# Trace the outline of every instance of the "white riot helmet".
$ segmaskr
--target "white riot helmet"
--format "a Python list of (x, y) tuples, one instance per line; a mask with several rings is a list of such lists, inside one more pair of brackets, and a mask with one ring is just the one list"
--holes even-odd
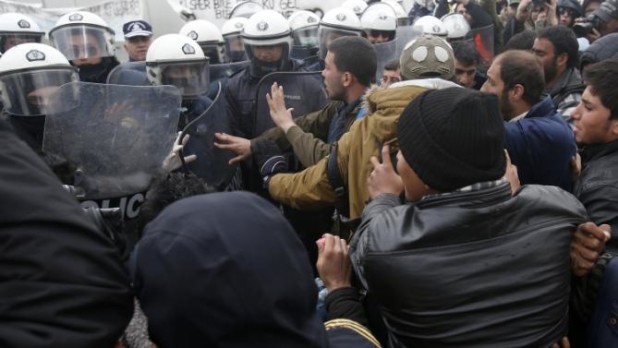
[[(250, 71), (253, 76), (260, 77), (268, 73), (276, 71), (284, 70), (289, 63), (289, 59), (292, 46), (292, 42), (291, 29), (286, 19), (280, 14), (273, 10), (262, 10), (249, 18), (241, 34), (247, 55), (251, 61), (250, 66)], [(261, 46), (282, 46), (281, 54), (276, 53), (266, 55), (266, 57), (258, 58), (255, 53), (257, 48)]]
[(400, 26), (405, 26), (410, 24), (410, 19), (408, 15), (408, 14), (403, 7), (398, 1), (394, 0), (382, 0), (382, 2), (389, 5), (393, 10), (397, 19), (397, 25)]
[(361, 24), (369, 40), (374, 43), (389, 41), (393, 40), (395, 37), (397, 25), (397, 20), (394, 12), (390, 6), (384, 3), (378, 3), (373, 4), (367, 8), (360, 18)]
[(81, 11), (66, 13), (59, 19), (49, 33), (50, 42), (71, 61), (79, 58), (102, 57), (109, 57), (113, 56), (115, 52), (114, 41), (114, 32), (101, 17), (89, 12)]
[(242, 1), (234, 5), (229, 14), (227, 19), (238, 17), (250, 18), (254, 14), (260, 11), (264, 10), (263, 6), (257, 2), (249, 1)]
[(0, 53), (4, 52), (10, 48), (19, 44), (29, 42), (35, 42), (40, 43), (45, 33), (40, 28), (36, 22), (35, 22), (29, 17), (19, 13), (5, 13), (0, 15)]
[(241, 36), (241, 33), (248, 19), (243, 17), (235, 17), (225, 21), (221, 29), (221, 32), (225, 42), (225, 50), (228, 57), (231, 62), (238, 62), (248, 60), (245, 52), (243, 40)]
[(412, 30), (415, 35), (419, 35), (426, 34), (438, 36), (446, 39), (447, 34), (448, 34), (446, 25), (442, 21), (435, 17), (430, 15), (428, 15), (420, 18), (415, 21), (412, 27)]
[(368, 5), (365, 1), (361, 0), (345, 0), (340, 6), (340, 7), (349, 9), (351, 10), (360, 18), (363, 13), (368, 6)]
[(302, 11), (296, 11), (289, 16), (288, 21), (292, 31), (294, 49), (304, 49), (313, 51), (313, 55), (317, 54), (317, 51), (319, 47), (318, 34), (318, 29), (320, 18), (315, 14), (313, 12), (301, 10)]
[(166, 34), (154, 40), (148, 50), (146, 57), (146, 71), (149, 81), (154, 85), (173, 85), (180, 89), (183, 99), (194, 99), (208, 92), (209, 84), (209, 61), (198, 44), (188, 37), (178, 34)]
[(326, 57), (327, 47), (330, 42), (335, 39), (342, 36), (361, 36), (363, 32), (360, 20), (353, 11), (348, 9), (339, 7), (331, 10), (326, 13), (322, 19), (319, 26), (318, 33), (320, 44), (319, 56), (323, 59)]
[(66, 83), (79, 81), (79, 77), (75, 69), (61, 52), (50, 46), (38, 43), (24, 43), (7, 50), (0, 58), (0, 93), (5, 108), (9, 114), (21, 116), (38, 116), (46, 114), (45, 107), (48, 103), (48, 98), (57, 88)]
[(215, 24), (206, 20), (198, 19), (187, 23), (181, 28), (179, 34), (191, 38), (199, 44), (205, 55), (209, 57), (210, 64), (218, 64), (226, 62), (225, 47), (225, 42), (221, 33)]
[(462, 14), (454, 13), (449, 13), (442, 17), (441, 20), (445, 25), (447, 29), (447, 40), (456, 40), (465, 38), (467, 34), (471, 31), (471, 27), (465, 18)]

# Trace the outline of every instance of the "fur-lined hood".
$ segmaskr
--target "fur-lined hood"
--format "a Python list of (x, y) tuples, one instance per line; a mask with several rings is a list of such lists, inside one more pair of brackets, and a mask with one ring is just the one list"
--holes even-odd
[(431, 78), (427, 79), (422, 79), (401, 81), (393, 84), (385, 88), (378, 85), (372, 85), (365, 93), (362, 100), (362, 107), (366, 109), (369, 115), (377, 110), (377, 101), (383, 98), (375, 98), (375, 95), (382, 96), (390, 93), (393, 89), (408, 86), (412, 86), (421, 87), (427, 89), (441, 89), (451, 87), (462, 87), (453, 82), (438, 78)]

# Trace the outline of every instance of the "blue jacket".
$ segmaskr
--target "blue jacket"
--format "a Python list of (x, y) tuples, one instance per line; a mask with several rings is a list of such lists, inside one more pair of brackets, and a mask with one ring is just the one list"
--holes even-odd
[(557, 113), (550, 98), (545, 98), (530, 109), (524, 118), (514, 122), (505, 122), (506, 134), (506, 146), (513, 164), (517, 166), (520, 181), (522, 185), (529, 184), (537, 184), (558, 186), (570, 192), (572, 188), (572, 179), (570, 167), (570, 162), (576, 153), (576, 145), (574, 135), (569, 125)]

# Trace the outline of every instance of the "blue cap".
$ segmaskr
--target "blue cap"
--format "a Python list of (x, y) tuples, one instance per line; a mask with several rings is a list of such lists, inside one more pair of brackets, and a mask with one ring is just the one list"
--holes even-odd
[(135, 20), (127, 22), (123, 26), (123, 31), (125, 39), (128, 39), (133, 37), (142, 36), (146, 36), (148, 37), (153, 35), (152, 26), (147, 22), (143, 20)]

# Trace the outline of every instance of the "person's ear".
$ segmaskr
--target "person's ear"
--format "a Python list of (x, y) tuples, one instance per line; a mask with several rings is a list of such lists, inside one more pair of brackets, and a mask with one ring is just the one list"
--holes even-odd
[(519, 101), (523, 99), (524, 91), (525, 91), (524, 87), (520, 84), (516, 84), (514, 87), (509, 90), (509, 96), (512, 101)]
[(342, 85), (345, 87), (349, 87), (353, 82), (354, 76), (349, 72), (344, 72), (342, 75)]
[(562, 54), (558, 55), (556, 61), (558, 66), (566, 66), (569, 58), (567, 53), (560, 53)]

